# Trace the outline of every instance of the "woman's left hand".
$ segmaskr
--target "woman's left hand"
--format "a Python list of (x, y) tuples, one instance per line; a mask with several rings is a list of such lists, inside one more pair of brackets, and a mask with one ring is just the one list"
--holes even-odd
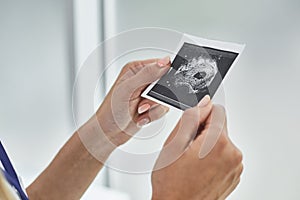
[(167, 113), (168, 108), (147, 99), (142, 98), (141, 94), (146, 87), (151, 83), (157, 80), (165, 74), (170, 68), (170, 57), (166, 57), (162, 59), (153, 59), (131, 62), (125, 65), (104, 101), (96, 113), (97, 120), (103, 133), (105, 134), (114, 145), (119, 146), (127, 141), (143, 126), (151, 122), (160, 118)]

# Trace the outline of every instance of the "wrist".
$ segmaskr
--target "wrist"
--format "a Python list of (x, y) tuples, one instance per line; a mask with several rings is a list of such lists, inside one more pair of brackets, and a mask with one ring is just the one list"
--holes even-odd
[(109, 156), (117, 147), (111, 140), (108, 136), (109, 135), (105, 134), (98, 121), (96, 115), (94, 115), (81, 127), (77, 130), (77, 133), (81, 141), (89, 153), (93, 156), (100, 161), (105, 162), (106, 160)]
[(134, 133), (130, 133), (126, 131), (121, 129), (118, 122), (114, 121), (117, 120), (113, 117), (114, 115), (111, 108), (106, 106), (101, 106), (95, 115), (96, 120), (99, 127), (109, 141), (111, 143), (117, 147), (123, 144), (129, 140)]

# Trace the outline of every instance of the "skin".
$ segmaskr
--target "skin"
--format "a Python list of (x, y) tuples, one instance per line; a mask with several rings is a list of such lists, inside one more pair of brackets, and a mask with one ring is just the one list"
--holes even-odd
[[(125, 143), (145, 124), (158, 119), (166, 113), (168, 109), (153, 102), (140, 97), (142, 91), (152, 82), (158, 79), (169, 70), (170, 64), (169, 58), (131, 62), (125, 65), (109, 93), (95, 115), (72, 135), (50, 164), (32, 184), (26, 189), (30, 200), (55, 199), (80, 199), (103, 166), (103, 164), (115, 148)], [(230, 141), (227, 135), (227, 129), (217, 124), (219, 120), (214, 117), (213, 113), (220, 113), (218, 107), (214, 108), (208, 99), (203, 104), (186, 111), (166, 142), (165, 146), (172, 144), (161, 152), (156, 164), (157, 171), (152, 173), (153, 199), (221, 199), (226, 197), (235, 187), (239, 179), (241, 160), (241, 155)], [(222, 133), (217, 143), (205, 158), (199, 160), (199, 147), (203, 145), (204, 137), (209, 131), (209, 127), (222, 127), (222, 131), (214, 130)], [(206, 124), (203, 128), (199, 129), (199, 124)], [(226, 116), (224, 112), (216, 116)], [(174, 158), (170, 166), (170, 158)], [(118, 116), (117, 120), (114, 116)]]
[[(99, 162), (106, 160), (113, 150), (130, 139), (131, 135), (135, 134), (141, 127), (137, 125), (140, 120), (146, 119), (150, 122), (158, 119), (165, 114), (168, 110), (167, 108), (140, 97), (142, 91), (152, 82), (158, 79), (167, 72), (170, 66), (170, 62), (169, 58), (159, 59), (154, 59), (131, 62), (124, 66), (119, 76), (102, 104), (94, 116), (78, 130), (72, 136), (62, 148), (51, 163), (27, 189), (28, 196), (32, 200), (39, 199), (60, 199), (69, 200), (80, 199), (86, 190), (103, 166), (103, 162)], [(138, 113), (138, 108), (144, 105), (148, 105), (149, 109), (142, 113)], [(119, 123), (122, 127), (120, 128), (116, 123), (113, 114), (121, 117)], [(114, 102), (113, 98), (119, 100)]]
[[(182, 154), (180, 158), (168, 166), (156, 171), (152, 175), (152, 185), (153, 195), (152, 200), (168, 199), (177, 200), (207, 200), (218, 200), (225, 199), (238, 185), (243, 168), (242, 161), (242, 154), (234, 144), (230, 140), (228, 136), (225, 111), (223, 107), (219, 106), (212, 106), (210, 102), (205, 108), (200, 109), (196, 107), (185, 112), (181, 120), (171, 134), (165, 145), (167, 145), (172, 140), (177, 140), (173, 149), (177, 149), (176, 151), (172, 150), (162, 151), (157, 161), (156, 165), (160, 165), (165, 162), (166, 158), (175, 154)], [(203, 151), (207, 151), (204, 156), (200, 157)], [(199, 130), (198, 127), (201, 125), (204, 127)], [(216, 141), (214, 135), (218, 136)]]

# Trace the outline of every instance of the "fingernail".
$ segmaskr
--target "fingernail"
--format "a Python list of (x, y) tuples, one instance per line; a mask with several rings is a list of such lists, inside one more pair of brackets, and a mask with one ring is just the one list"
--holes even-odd
[(168, 65), (170, 61), (170, 57), (168, 56), (167, 56), (163, 58), (158, 60), (157, 63), (160, 67), (163, 67)]
[(210, 96), (209, 95), (205, 95), (198, 104), (197, 106), (200, 107), (205, 107), (207, 104), (208, 106), (208, 104), (210, 101)]
[(137, 126), (140, 127), (144, 126), (150, 122), (151, 121), (147, 118), (145, 118), (143, 119), (139, 121), (138, 120)]
[(149, 110), (151, 106), (149, 104), (145, 104), (141, 106), (138, 108), (138, 113), (141, 114)]

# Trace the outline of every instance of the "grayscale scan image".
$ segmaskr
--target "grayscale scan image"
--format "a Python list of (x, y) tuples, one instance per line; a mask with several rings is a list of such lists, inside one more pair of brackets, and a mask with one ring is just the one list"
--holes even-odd
[(203, 97), (207, 94), (213, 97), (218, 88), (229, 69), (237, 57), (238, 53), (207, 47), (197, 45), (188, 43), (184, 43), (172, 63), (170, 71), (160, 79), (152, 89), (148, 93), (149, 96), (171, 105), (182, 110), (195, 106)]
[(183, 86), (184, 86), (188, 87), (189, 93), (197, 93), (209, 86), (214, 78), (218, 71), (217, 64), (215, 60), (208, 57), (207, 59), (205, 56), (200, 56), (197, 58), (193, 58), (190, 60), (188, 60), (187, 64), (182, 64), (179, 68), (175, 73), (174, 75), (175, 81), (174, 83), (176, 87)]

